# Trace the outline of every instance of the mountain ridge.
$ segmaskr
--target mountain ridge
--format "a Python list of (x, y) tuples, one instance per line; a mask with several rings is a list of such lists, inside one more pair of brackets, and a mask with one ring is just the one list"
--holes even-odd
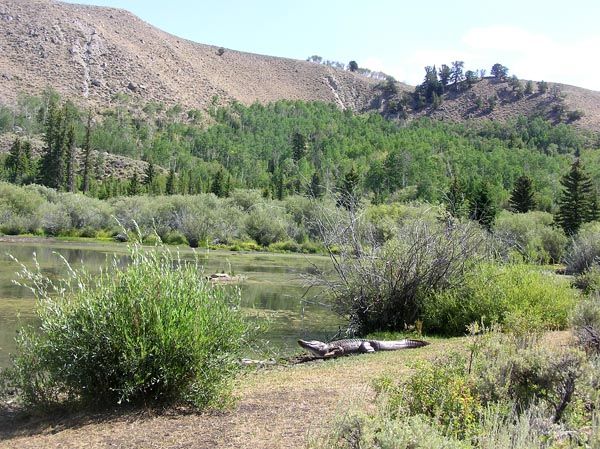
[(0, 5), (1, 38), (0, 69), (0, 102), (14, 103), (18, 92), (37, 93), (48, 85), (67, 97), (106, 105), (119, 93), (143, 97), (147, 101), (178, 103), (190, 108), (208, 109), (215, 95), (223, 102), (238, 101), (247, 104), (257, 101), (263, 103), (284, 99), (317, 100), (332, 102), (356, 111), (367, 110), (377, 82), (355, 74), (303, 61), (252, 54), (196, 43), (167, 33), (147, 23), (125, 10), (63, 3), (50, 0), (1, 0)]
[[(267, 103), (282, 99), (329, 102), (356, 112), (377, 111), (384, 113), (387, 99), (381, 88), (381, 82), (350, 72), (310, 62), (244, 52), (198, 43), (172, 35), (155, 27), (123, 9), (64, 3), (53, 0), (0, 0), (0, 104), (15, 104), (20, 93), (37, 94), (48, 86), (81, 105), (112, 107), (119, 95), (128, 95), (146, 102), (153, 101), (180, 105), (189, 109), (207, 110), (217, 104), (225, 104), (237, 101), (247, 105), (254, 102)], [(435, 109), (409, 110), (408, 119), (424, 115), (449, 120), (483, 119), (503, 120), (521, 115), (539, 114), (555, 121), (562, 120), (553, 112), (559, 102), (566, 111), (580, 111), (582, 116), (573, 123), (580, 128), (596, 130), (600, 127), (600, 92), (549, 82), (550, 87), (558, 86), (564, 98), (553, 97), (549, 95), (531, 95), (517, 101), (512, 98), (505, 82), (496, 83), (486, 78), (463, 92), (445, 94), (443, 103)], [(496, 95), (499, 100), (497, 107), (489, 111), (474, 107), (478, 99)], [(395, 83), (399, 94), (411, 92), (415, 88), (401, 83)]]

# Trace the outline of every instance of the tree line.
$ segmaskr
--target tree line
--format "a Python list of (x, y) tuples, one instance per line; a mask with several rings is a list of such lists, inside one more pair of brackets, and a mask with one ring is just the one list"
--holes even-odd
[[(454, 213), (472, 217), (485, 224), (489, 219), (488, 207), (511, 207), (510, 196), (517, 180), (526, 174), (535, 188), (536, 209), (556, 212), (562, 201), (557, 190), (556, 173), (567, 173), (574, 157), (579, 156), (579, 168), (584, 164), (595, 174), (600, 170), (600, 162), (592, 149), (595, 142), (566, 124), (555, 125), (539, 117), (523, 117), (504, 123), (445, 123), (424, 119), (404, 126), (387, 120), (376, 114), (355, 114), (318, 102), (281, 101), (268, 105), (217, 105), (211, 112), (213, 125), (201, 125), (198, 116), (203, 113), (153, 104), (118, 106), (94, 115), (79, 110), (70, 102), (61, 103), (58, 97), (46, 94), (45, 101), (36, 102), (35, 119), (23, 129), (5, 160), (3, 178), (17, 184), (38, 183), (64, 191), (79, 191), (101, 198), (125, 195), (214, 193), (224, 198), (235, 188), (260, 189), (265, 198), (282, 199), (288, 195), (299, 194), (319, 197), (326, 191), (344, 192), (350, 190), (374, 203), (419, 200), (447, 203)], [(103, 171), (103, 150), (147, 161), (143, 169), (132, 170), (128, 178), (108, 178)], [(44, 145), (39, 155), (34, 155), (26, 135), (41, 132)], [(24, 111), (13, 111), (13, 123), (23, 123)], [(598, 187), (590, 181), (588, 197), (592, 198)]]

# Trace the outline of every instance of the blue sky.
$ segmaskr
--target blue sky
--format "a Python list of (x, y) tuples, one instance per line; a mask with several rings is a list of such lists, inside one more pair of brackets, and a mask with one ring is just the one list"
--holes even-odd
[(232, 0), (193, 1), (185, 0), (79, 0), (74, 2), (124, 8), (163, 30), (194, 41), (244, 51), (300, 59), (316, 54), (324, 58), (345, 62), (356, 60), (360, 66), (383, 71), (411, 84), (421, 83), (425, 65), (448, 63), (454, 60), (463, 60), (467, 69), (489, 68), (496, 62), (500, 62), (521, 78), (563, 82), (600, 91), (600, 0), (545, 1), (507, 0), (490, 2), (481, 0), (427, 1), (411, 2), (388, 0), (310, 0), (296, 1), (256, 0), (252, 1)]

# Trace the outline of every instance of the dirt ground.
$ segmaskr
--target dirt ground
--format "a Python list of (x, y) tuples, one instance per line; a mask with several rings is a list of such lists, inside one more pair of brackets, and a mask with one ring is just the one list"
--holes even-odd
[[(246, 448), (302, 448), (307, 446), (307, 442), (325, 430), (330, 422), (350, 407), (368, 408), (374, 396), (371, 380), (382, 375), (400, 378), (409, 374), (412, 362), (433, 357), (465, 347), (466, 340), (462, 338), (434, 340), (430, 346), (411, 350), (369, 354), (291, 366), (254, 370), (241, 375), (236, 389), (238, 402), (228, 411), (197, 414), (189, 414), (173, 411), (159, 414), (147, 411), (131, 411), (123, 413), (107, 412), (92, 415), (78, 415), (47, 417), (16, 417), (9, 414), (0, 415), (0, 448), (26, 449), (31, 448), (87, 448), (134, 448), (163, 449)], [(549, 335), (549, 343), (561, 345), (568, 341), (569, 333), (561, 332)]]
[(261, 369), (243, 374), (238, 382), (237, 391), (238, 400), (231, 410), (215, 413), (190, 414), (170, 412), (160, 414), (144, 411), (120, 413), (106, 412), (94, 415), (74, 415), (49, 417), (19, 417), (0, 414), (0, 448), (141, 448), (164, 449), (187, 448), (191, 449), (210, 448), (305, 448), (309, 437), (317, 435), (329, 421), (352, 405), (366, 405), (373, 399), (372, 379), (383, 374), (394, 376), (406, 375), (410, 361), (431, 357), (447, 349), (460, 347), (460, 339), (437, 341), (428, 347), (412, 350), (370, 354), (292, 366)]

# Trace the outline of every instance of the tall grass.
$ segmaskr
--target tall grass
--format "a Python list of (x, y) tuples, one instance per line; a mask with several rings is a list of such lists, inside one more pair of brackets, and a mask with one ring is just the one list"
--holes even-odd
[(244, 322), (239, 306), (240, 290), (215, 286), (204, 280), (198, 261), (188, 262), (176, 258), (162, 246), (148, 251), (133, 243), (130, 247), (130, 264), (125, 268), (120, 267), (116, 259), (97, 276), (70, 269), (68, 277), (54, 283), (39, 272), (22, 268), (19, 282), (30, 287), (37, 296), (37, 313), (41, 327), (24, 329), (17, 338), (18, 348), (8, 375), (10, 382), (20, 391), (23, 402), (29, 406), (46, 406), (59, 403), (80, 402), (88, 405), (132, 403), (186, 403), (198, 407), (223, 405), (229, 398), (231, 381), (239, 366), (237, 361), (249, 334), (249, 326)]

